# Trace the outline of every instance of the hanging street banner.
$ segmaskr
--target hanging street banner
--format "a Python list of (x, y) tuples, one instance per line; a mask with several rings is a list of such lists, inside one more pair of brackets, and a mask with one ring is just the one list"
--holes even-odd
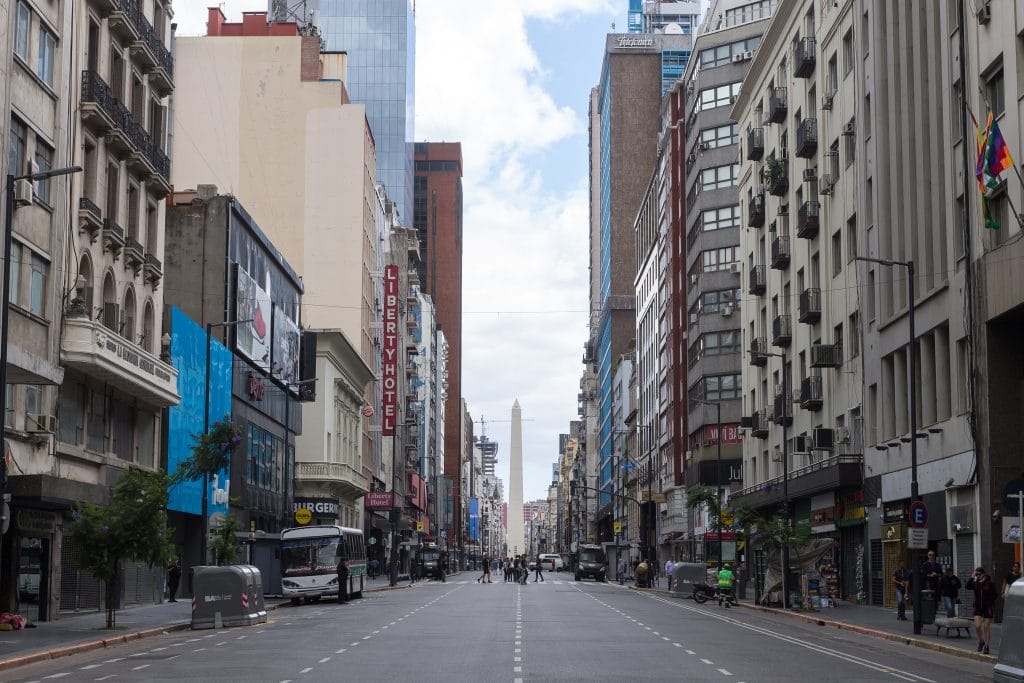
[(383, 343), (382, 348), (382, 417), (381, 432), (382, 436), (393, 436), (397, 418), (398, 372), (398, 351), (399, 303), (399, 273), (397, 265), (387, 265), (384, 271)]

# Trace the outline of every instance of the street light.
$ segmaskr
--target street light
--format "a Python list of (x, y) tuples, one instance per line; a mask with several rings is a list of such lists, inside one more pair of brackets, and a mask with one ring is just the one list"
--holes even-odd
[[(915, 272), (913, 259), (904, 261), (857, 256), (855, 260), (891, 267), (897, 266), (906, 268), (907, 274), (909, 307), (908, 312), (909, 335), (908, 348), (910, 375), (910, 393), (911, 497), (914, 502), (921, 501), (917, 473), (917, 402), (916, 398), (917, 388), (917, 366), (915, 348), (916, 337), (915, 330)], [(914, 620), (913, 627), (914, 634), (922, 634), (921, 586), (922, 582), (921, 577), (914, 577), (912, 583)], [(919, 572), (919, 550), (914, 547), (911, 551), (912, 572)]]
[[(792, 525), (790, 511), (790, 503), (788, 489), (788, 421), (792, 409), (790, 405), (788, 374), (785, 354), (764, 351), (753, 354), (759, 356), (780, 358), (782, 362), (782, 428), (783, 496), (783, 508), (785, 525), (788, 533)], [(791, 608), (790, 591), (790, 556), (789, 539), (784, 537), (782, 547), (782, 572), (783, 604), (786, 609)]]
[[(204, 434), (209, 433), (210, 413), (211, 371), (212, 334), (213, 327), (232, 327), (242, 324), (253, 322), (253, 319), (206, 323), (205, 374), (204, 419)], [(201, 546), (200, 558), (203, 565), (207, 564), (207, 550), (209, 527), (208, 513), (209, 473), (204, 470), (203, 477), (203, 485), (201, 510), (202, 524)]]
[(722, 534), (722, 510), (724, 493), (722, 483), (721, 456), (722, 439), (721, 406), (721, 402), (714, 402), (701, 399), (689, 399), (695, 403), (707, 406), (714, 406), (716, 410), (717, 434), (717, 452), (716, 475), (718, 505), (719, 507), (717, 518), (718, 546), (718, 571), (721, 572), (723, 568), (723, 550), (724, 548)]

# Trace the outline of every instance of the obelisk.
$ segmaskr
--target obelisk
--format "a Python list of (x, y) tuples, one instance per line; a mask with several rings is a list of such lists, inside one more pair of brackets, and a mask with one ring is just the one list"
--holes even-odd
[(524, 530), (523, 503), (522, 436), (522, 427), (521, 408), (517, 398), (513, 405), (511, 414), (509, 503), (507, 525), (507, 533), (508, 555), (515, 555), (527, 552)]

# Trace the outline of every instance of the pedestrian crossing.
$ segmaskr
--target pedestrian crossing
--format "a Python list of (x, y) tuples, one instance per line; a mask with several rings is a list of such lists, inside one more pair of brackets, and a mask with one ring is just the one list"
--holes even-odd
[[(531, 584), (536, 583), (540, 585), (564, 585), (573, 584), (573, 581), (569, 581), (553, 579), (547, 579), (535, 582), (531, 579), (526, 582)], [(479, 583), (474, 580), (461, 580), (457, 581), (451, 580), (449, 583), (461, 585)], [(514, 582), (506, 582), (502, 579), (492, 579), (491, 583), (494, 584), (508, 583), (514, 585)]]

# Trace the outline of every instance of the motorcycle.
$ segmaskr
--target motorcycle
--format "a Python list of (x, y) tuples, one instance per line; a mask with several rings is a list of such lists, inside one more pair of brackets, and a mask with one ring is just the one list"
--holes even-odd
[(699, 604), (703, 604), (709, 600), (718, 600), (720, 604), (724, 603), (727, 608), (737, 604), (736, 599), (731, 590), (727, 591), (720, 591), (717, 586), (712, 586), (705, 583), (695, 583), (692, 596), (695, 602)]

